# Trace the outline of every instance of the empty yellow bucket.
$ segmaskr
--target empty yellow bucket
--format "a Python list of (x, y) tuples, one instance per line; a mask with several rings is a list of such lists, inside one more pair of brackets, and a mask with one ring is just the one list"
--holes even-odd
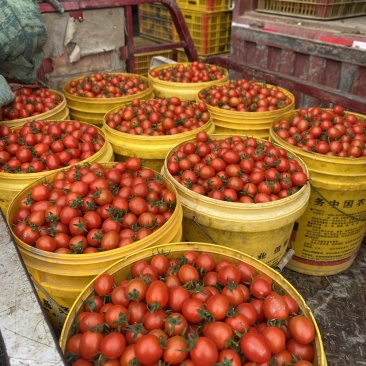
[[(239, 251), (223, 246), (197, 242), (186, 242), (161, 245), (139, 251), (127, 256), (113, 265), (106, 269), (103, 273), (111, 274), (116, 282), (119, 283), (123, 280), (128, 278), (134, 263), (140, 260), (150, 261), (153, 255), (159, 253), (164, 252), (169, 253), (169, 258), (177, 258), (183, 255), (187, 251), (194, 250), (200, 253), (210, 253), (215, 257), (216, 261), (221, 260), (229, 260), (235, 263), (241, 261), (249, 264), (254, 267), (258, 274), (265, 274), (273, 278), (274, 290), (289, 295), (295, 299), (304, 315), (312, 320), (314, 325), (316, 334), (313, 343), (314, 353), (313, 366), (326, 366), (327, 363), (320, 332), (315, 319), (310, 309), (302, 297), (298, 292), (282, 275), (263, 263)], [(68, 315), (60, 337), (59, 342), (62, 352), (66, 354), (66, 345), (68, 340), (74, 333), (73, 325), (78, 314), (83, 311), (84, 302), (93, 292), (94, 281), (91, 281), (85, 288), (76, 300)]]
[[(310, 187), (308, 183), (293, 195), (279, 200), (266, 203), (241, 203), (229, 202), (213, 199), (194, 192), (176, 181), (168, 170), (167, 163), (170, 155), (180, 148), (178, 144), (169, 154), (165, 161), (162, 173), (176, 188), (180, 197), (183, 209), (183, 239), (189, 241), (212, 242), (218, 243), (229, 248), (235, 249), (252, 256), (271, 266), (276, 266), (285, 254), (287, 250), (294, 222), (305, 212), (308, 203), (310, 192)], [(228, 137), (227, 135), (215, 135), (209, 136), (213, 139), (220, 139)], [(307, 169), (304, 163), (298, 159), (306, 174)], [(288, 153), (289, 157), (295, 154)]]
[[(9, 206), (7, 217), (7, 223), (15, 239), (18, 248), (33, 282), (42, 304), (56, 332), (61, 330), (69, 309), (85, 287), (92, 279), (109, 266), (126, 256), (150, 246), (173, 242), (182, 240), (182, 209), (178, 194), (176, 207), (168, 221), (160, 228), (148, 236), (130, 245), (112, 250), (89, 254), (64, 254), (42, 251), (23, 242), (16, 237), (12, 230), (13, 217), (18, 210), (20, 199), (32, 190), (33, 186), (41, 182), (52, 182), (57, 173), (52, 173), (29, 185), (18, 194)], [(167, 188), (173, 191), (177, 194), (175, 188), (170, 182), (166, 181)], [(116, 163), (101, 163), (105, 167), (112, 167)]]
[[(321, 276), (335, 274), (345, 270), (352, 264), (359, 250), (366, 232), (366, 160), (361, 158), (357, 159), (327, 156), (322, 154), (306, 152), (280, 139), (271, 127), (271, 140), (283, 146), (303, 159), (309, 170), (309, 178), (311, 185), (311, 192), (308, 206), (303, 215), (296, 220), (291, 240), (290, 247), (295, 250), (295, 254), (286, 266), (291, 269), (304, 274)], [(279, 119), (286, 119), (298, 112), (294, 111), (284, 114)], [(358, 115), (363, 120), (366, 116)]]

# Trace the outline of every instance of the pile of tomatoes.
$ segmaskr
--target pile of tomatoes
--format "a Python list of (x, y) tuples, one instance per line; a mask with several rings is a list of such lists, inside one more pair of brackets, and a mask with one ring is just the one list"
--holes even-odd
[(316, 353), (313, 341), (316, 335), (316, 329), (312, 320), (303, 314), (296, 300), (290, 295), (275, 290), (273, 278), (264, 273), (260, 273), (249, 263), (224, 258), (216, 259), (211, 253), (188, 250), (178, 257), (170, 257), (161, 252), (152, 256), (151, 260), (142, 259), (133, 263), (129, 278), (117, 284), (109, 273), (101, 274), (94, 282), (94, 289), (82, 306), (75, 323), (76, 333), (71, 334), (66, 344), (66, 356), (71, 366), (91, 366), (95, 364), (110, 366), (150, 365), (209, 366), (217, 365), (240, 366), (267, 366), (274, 365), (311, 366)]
[(202, 126), (211, 119), (206, 104), (202, 103), (197, 104), (189, 101), (183, 101), (177, 97), (160, 98), (141, 101), (137, 99), (133, 100), (131, 104), (120, 109), (116, 112), (110, 113), (106, 116), (106, 124), (110, 127), (121, 132), (137, 135), (144, 135), (155, 136), (170, 135), (187, 132), (198, 128)]
[(137, 158), (130, 158), (125, 162), (117, 163), (113, 166), (104, 168), (101, 164), (94, 162), (83, 166), (75, 165), (66, 171), (59, 171), (50, 183), (39, 183), (32, 187), (29, 193), (19, 200), (19, 208), (12, 218), (13, 232), (22, 242), (45, 251), (66, 254), (80, 254), (95, 253), (118, 248), (135, 242), (146, 237), (156, 231), (171, 217), (176, 205), (176, 196), (174, 191), (167, 189), (164, 180), (151, 169), (141, 167), (141, 161)]
[(219, 80), (225, 77), (226, 73), (225, 69), (216, 65), (207, 64), (199, 61), (195, 61), (188, 64), (180, 64), (182, 63), (174, 64), (149, 71), (149, 75), (154, 78), (161, 80), (171, 82), (190, 83), (209, 82), (207, 81)]
[(26, 118), (39, 115), (39, 114), (47, 112), (53, 109), (57, 106), (62, 103), (63, 99), (58, 95), (46, 88), (35, 88), (23, 87), (13, 91), (15, 97), (14, 101), (10, 104), (2, 107), (1, 115), (3, 120), (12, 120)]
[(90, 157), (100, 150), (103, 146), (105, 142), (104, 138), (95, 126), (88, 125), (79, 121), (50, 121), (38, 120), (26, 122), (22, 127), (11, 130), (8, 126), (0, 126), (0, 172), (11, 173), (34, 173), (62, 168), (77, 163)]
[(82, 77), (82, 78), (70, 81), (69, 86), (65, 91), (70, 94), (81, 97), (92, 98), (112, 98), (123, 97), (138, 94), (148, 89), (149, 87), (148, 81), (137, 75), (130, 75), (115, 73), (98, 73)]
[(227, 84), (215, 85), (202, 90), (198, 94), (198, 98), (211, 106), (226, 110), (244, 112), (263, 112), (277, 110), (285, 107), (291, 104), (293, 101), (288, 95), (277, 86), (271, 86), (264, 84), (255, 82), (251, 80), (242, 79), (238, 80), (230, 80)]
[(253, 202), (258, 203), (269, 202), (290, 196), (300, 190), (307, 182), (307, 176), (298, 159), (289, 155), (284, 148), (274, 146), (270, 141), (257, 139), (253, 137), (234, 136), (215, 140), (211, 139), (205, 132), (199, 132), (194, 141), (189, 141), (183, 144), (167, 158), (167, 169), (176, 181), (196, 193), (218, 200), (247, 203)]
[(298, 110), (289, 118), (284, 118), (274, 124), (272, 128), (277, 135), (286, 142), (299, 148), (305, 151), (314, 152), (325, 155), (332, 156), (356, 158), (366, 157), (366, 115), (361, 118), (352, 113), (345, 113), (344, 108), (338, 105), (331, 109), (322, 109), (319, 107), (311, 107)]

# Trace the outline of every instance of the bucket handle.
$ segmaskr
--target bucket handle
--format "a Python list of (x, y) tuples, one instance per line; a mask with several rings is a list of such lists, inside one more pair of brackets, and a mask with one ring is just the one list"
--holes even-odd
[(339, 212), (340, 213), (356, 221), (365, 222), (366, 222), (366, 217), (365, 219), (361, 219), (359, 218), (344, 212), (335, 206), (330, 203), (314, 186), (311, 182), (309, 182), (312, 188), (321, 198), (333, 208)]
[(295, 254), (295, 250), (290, 248), (286, 253), (279, 263), (277, 264), (275, 268), (276, 270), (277, 271), (281, 273), (283, 269), (288, 263), (291, 259), (294, 254)]
[(208, 237), (211, 242), (211, 243), (216, 244), (218, 243), (208, 234), (208, 232), (197, 222), (199, 221), (197, 221), (195, 216), (192, 217), (194, 218), (192, 218), (195, 223), (204, 234)]

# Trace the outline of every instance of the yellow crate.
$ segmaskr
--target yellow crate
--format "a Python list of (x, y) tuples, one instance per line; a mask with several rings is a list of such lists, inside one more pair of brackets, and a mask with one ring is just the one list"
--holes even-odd
[(146, 3), (148, 4), (141, 4), (139, 7), (139, 25), (140, 35), (152, 40), (161, 41), (166, 41), (171, 42), (173, 38), (172, 35), (173, 23), (169, 11), (163, 5), (156, 3), (157, 4), (152, 3), (152, 4)]
[(190, 10), (193, 8), (197, 11), (221, 11), (232, 10), (234, 6), (234, 0), (176, 0), (176, 2), (181, 9), (186, 9)]
[(360, 0), (309, 0), (305, 2), (301, 0), (290, 0), (286, 1), (282, 0), (259, 0), (258, 3), (257, 10), (261, 12), (277, 14), (282, 15), (291, 16), (321, 20), (338, 19), (366, 14), (366, 1)]
[[(200, 12), (184, 10), (183, 14), (196, 49), (198, 53), (205, 55), (209, 54), (222, 53), (228, 52), (230, 49), (231, 23), (232, 17), (232, 11), (216, 12)], [(179, 41), (179, 36), (174, 27), (173, 30), (173, 41)]]
[(167, 58), (172, 59), (173, 55), (173, 51), (171, 50), (168, 50), (164, 51), (157, 51), (138, 54), (135, 54), (134, 60), (135, 72), (137, 74), (143, 75), (146, 76), (150, 68), (151, 59), (155, 56), (162, 56)]
[(171, 18), (170, 14), (167, 8), (163, 5), (159, 3), (145, 3), (147, 4), (143, 4), (139, 5), (139, 11), (140, 15), (141, 13), (145, 15), (159, 18), (168, 19), (170, 20)]

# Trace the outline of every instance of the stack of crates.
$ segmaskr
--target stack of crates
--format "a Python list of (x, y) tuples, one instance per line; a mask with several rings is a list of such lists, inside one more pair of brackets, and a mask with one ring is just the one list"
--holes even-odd
[(173, 23), (169, 12), (167, 8), (162, 4), (157, 2), (158, 3), (144, 3), (139, 5), (139, 22), (140, 36), (155, 41), (162, 43), (163, 42), (173, 42)]
[[(176, 1), (182, 12), (197, 51), (199, 59), (203, 59), (211, 55), (226, 53), (230, 51), (230, 44), (232, 17), (233, 0), (176, 0)], [(184, 50), (178, 50), (177, 62), (186, 62), (187, 58)], [(173, 29), (173, 41), (179, 41), (179, 36), (175, 29)]]
[(257, 10), (261, 12), (312, 19), (319, 20), (342, 19), (366, 14), (366, 1), (362, 0), (313, 0), (309, 1), (297, 0), (290, 0), (286, 1), (280, 0), (259, 0), (258, 3)]
[[(145, 3), (139, 5), (139, 37), (135, 39), (135, 46), (146, 46), (163, 43), (168, 43), (173, 41), (173, 32), (172, 30), (173, 26), (170, 14), (166, 7), (159, 3)], [(151, 59), (156, 56), (163, 56), (170, 59), (173, 59), (173, 50), (165, 50), (161, 51), (156, 51), (145, 53), (135, 54), (134, 59), (135, 73), (146, 76), (150, 68)]]
[[(140, 75), (147, 76), (148, 72), (150, 68), (152, 58), (156, 56), (162, 56), (172, 60), (173, 56), (173, 50), (162, 50), (160, 51), (155, 51), (143, 53), (135, 54), (134, 57), (134, 63), (135, 73)], [(134, 41), (135, 46), (150, 46), (159, 43), (159, 42), (142, 37), (136, 37)]]
[[(210, 55), (226, 53), (230, 51), (230, 45), (232, 14), (233, 0), (176, 0), (177, 4), (180, 8), (184, 17), (199, 57), (199, 59), (203, 59)], [(173, 24), (170, 14), (166, 7), (159, 3), (147, 3), (139, 5), (139, 14), (140, 36), (147, 39), (162, 43), (167, 42), (176, 42), (180, 40), (179, 35)], [(188, 61), (184, 50), (177, 50), (177, 62), (184, 62)]]

